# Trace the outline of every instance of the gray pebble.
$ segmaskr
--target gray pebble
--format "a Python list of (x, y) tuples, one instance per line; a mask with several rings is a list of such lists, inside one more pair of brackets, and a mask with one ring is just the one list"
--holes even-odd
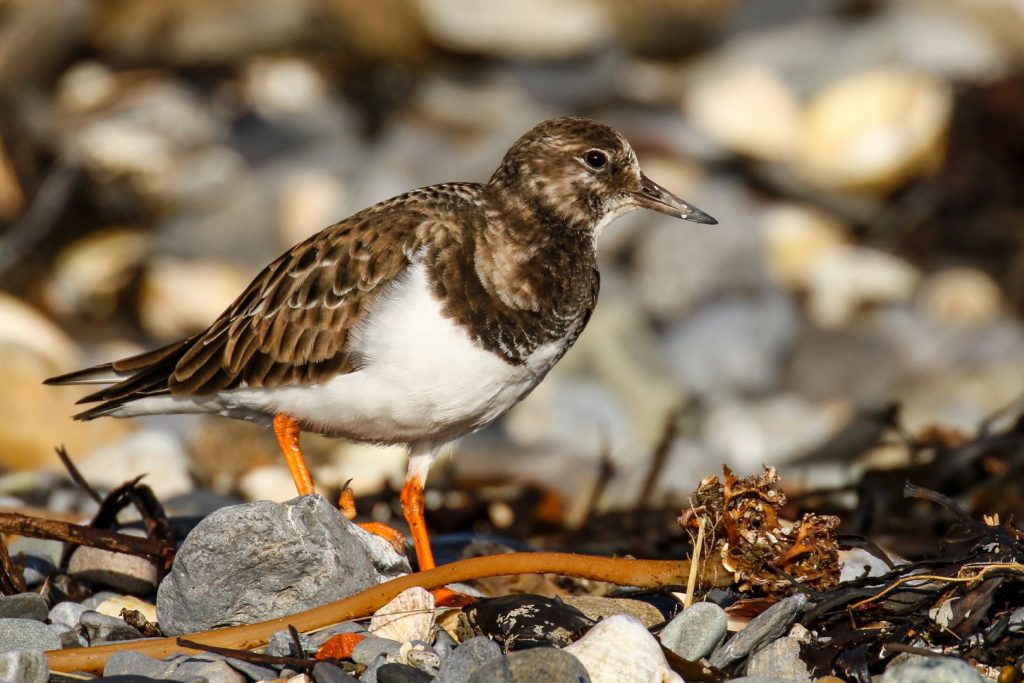
[(352, 656), (353, 661), (359, 664), (369, 665), (375, 659), (381, 655), (385, 655), (390, 661), (394, 661), (398, 656), (402, 644), (390, 639), (382, 638), (371, 636), (357, 643), (353, 649)]
[(77, 628), (66, 624), (58, 623), (48, 624), (48, 628), (60, 639), (62, 649), (73, 647), (83, 647), (88, 646), (88, 642), (79, 632)]
[(543, 680), (547, 683), (589, 683), (590, 678), (580, 661), (570, 653), (555, 648), (539, 647), (514, 652), (504, 656), (488, 660), (475, 670), (467, 680), (467, 683), (532, 683)]
[(10, 555), (18, 566), (23, 566), (22, 575), (29, 588), (39, 585), (48, 577), (57, 573), (64, 547), (63, 543), (59, 541), (24, 537), (17, 537), (10, 543), (9, 548)]
[(881, 677), (881, 683), (982, 683), (985, 679), (969, 664), (963, 660), (949, 657), (924, 657), (888, 667)]
[(710, 664), (717, 668), (724, 669), (744, 659), (752, 652), (764, 644), (782, 636), (797, 617), (807, 603), (807, 597), (801, 593), (780, 601), (755, 618), (741, 631), (715, 650), (710, 659)]
[(45, 621), (48, 614), (47, 602), (39, 595), (32, 592), (0, 597), (0, 618), (17, 618), (32, 619), (38, 621)]
[(793, 683), (790, 679), (758, 676), (746, 676), (742, 677), (729, 679), (727, 683)]
[(280, 630), (273, 633), (268, 642), (265, 653), (269, 655), (291, 657), (303, 657), (314, 654), (319, 647), (310, 636), (299, 632), (299, 643), (303, 651), (300, 654), (295, 652), (294, 640), (288, 630)]
[(358, 679), (351, 674), (346, 672), (336, 665), (326, 662), (318, 662), (314, 667), (312, 671), (312, 677), (316, 683), (357, 683)]
[(223, 626), (262, 621), (326, 604), (410, 571), (407, 560), (382, 539), (371, 535), (345, 519), (322, 495), (308, 495), (281, 504), (264, 501), (220, 508), (202, 520), (188, 535), (177, 554), (171, 571), (158, 587), (157, 602), (158, 620), (165, 634), (174, 635)]
[(143, 557), (85, 546), (81, 546), (74, 551), (68, 564), (68, 574), (75, 579), (109, 587), (133, 595), (148, 595), (156, 589), (160, 579), (160, 572), (154, 564)]
[(800, 641), (795, 638), (784, 637), (775, 640), (751, 655), (747, 661), (746, 675), (773, 678), (782, 678), (801, 683), (808, 683), (813, 679), (806, 664), (801, 660)]
[(243, 675), (233, 668), (222, 658), (211, 661), (206, 656), (188, 659), (180, 664), (174, 674), (176, 680), (187, 680), (191, 678), (198, 678), (203, 679), (209, 683), (245, 683), (246, 679)]
[(9, 652), (17, 650), (31, 649), (46, 650), (57, 649), (61, 647), (60, 637), (51, 630), (48, 625), (41, 622), (29, 619), (3, 618), (0, 622), (0, 652)]
[(49, 677), (48, 662), (46, 657), (42, 650), (36, 649), (24, 649), (14, 652), (7, 652), (0, 655), (0, 680), (7, 681), (13, 681), (17, 683), (46, 683)]
[(277, 670), (273, 668), (234, 658), (228, 657), (226, 660), (230, 666), (241, 673), (247, 678), (252, 681), (263, 681), (274, 680), (278, 678), (279, 674)]
[(412, 666), (398, 663), (386, 663), (377, 670), (377, 683), (428, 683), (433, 679), (430, 675)]
[(142, 634), (136, 629), (121, 619), (89, 610), (83, 613), (79, 620), (79, 626), (84, 633), (90, 644), (137, 639), (142, 638)]
[(413, 649), (409, 650), (405, 655), (406, 663), (428, 674), (433, 678), (438, 672), (441, 661), (439, 656), (430, 645), (420, 641), (412, 641)]
[(459, 645), (443, 628), (437, 627), (435, 631), (435, 636), (433, 648), (438, 655), (442, 662), (446, 659), (451, 652)]
[(664, 627), (659, 635), (659, 640), (666, 648), (687, 660), (696, 661), (709, 655), (723, 640), (727, 634), (727, 626), (728, 618), (724, 610), (716, 604), (708, 602), (699, 602), (690, 606), (674, 618)]
[(370, 663), (360, 676), (358, 680), (362, 683), (378, 683), (377, 678), (377, 670), (387, 662), (386, 655), (380, 655)]
[(63, 624), (74, 627), (78, 625), (81, 615), (90, 609), (90, 608), (80, 603), (69, 601), (63, 601), (53, 606), (48, 613), (48, 617), (51, 623), (58, 624)]
[(435, 679), (435, 683), (463, 683), (469, 679), (471, 675), (487, 661), (501, 657), (501, 649), (496, 643), (483, 636), (478, 636), (465, 641), (453, 650), (444, 660)]
[(170, 679), (178, 667), (180, 662), (173, 660), (158, 660), (138, 652), (128, 650), (116, 652), (106, 660), (103, 672), (104, 677), (128, 675), (144, 676), (157, 679)]
[(81, 602), (81, 604), (89, 610), (94, 610), (102, 603), (112, 598), (123, 597), (122, 593), (107, 590), (103, 590), (95, 593)]

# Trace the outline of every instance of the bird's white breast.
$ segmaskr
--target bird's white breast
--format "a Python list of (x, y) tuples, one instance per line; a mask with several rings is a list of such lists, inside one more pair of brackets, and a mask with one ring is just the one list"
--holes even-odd
[(566, 342), (553, 342), (540, 347), (521, 365), (512, 365), (473, 342), (465, 329), (443, 315), (441, 303), (430, 290), (425, 265), (415, 262), (375, 303), (366, 321), (352, 332), (352, 349), (364, 359), (360, 369), (315, 386), (233, 390), (222, 395), (219, 401), (229, 407), (256, 408), (266, 412), (284, 412), (322, 432), (362, 440), (380, 442), (446, 441), (475, 430), (495, 419), (526, 395), (542, 378), (563, 353)]

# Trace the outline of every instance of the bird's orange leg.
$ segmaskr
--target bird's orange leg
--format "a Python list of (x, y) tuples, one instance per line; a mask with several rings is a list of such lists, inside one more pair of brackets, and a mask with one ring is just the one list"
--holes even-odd
[(299, 424), (295, 419), (283, 413), (277, 413), (273, 420), (273, 427), (279, 445), (283, 453), (297, 490), (300, 496), (314, 493), (314, 486), (299, 443)]
[[(406, 554), (406, 543), (403, 534), (392, 527), (380, 522), (365, 522), (358, 525), (366, 531), (378, 536), (389, 542), (400, 554)], [(350, 521), (354, 521), (357, 515), (354, 493), (347, 482), (339, 495), (339, 508), (343, 515)]]
[(409, 526), (419, 565), (421, 571), (432, 569), (436, 566), (430, 545), (424, 514), (424, 480), (432, 458), (433, 454), (414, 454), (410, 460), (408, 475), (401, 491), (401, 501), (404, 516)]

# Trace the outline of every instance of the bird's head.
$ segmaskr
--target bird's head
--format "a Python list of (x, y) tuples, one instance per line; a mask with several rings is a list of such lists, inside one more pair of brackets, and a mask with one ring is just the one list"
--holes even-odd
[(635, 152), (622, 135), (610, 127), (588, 119), (566, 117), (541, 122), (515, 142), (488, 184), (500, 193), (504, 201), (521, 203), (524, 209), (537, 211), (567, 225), (588, 229), (596, 236), (611, 221), (637, 208), (647, 208), (675, 217), (700, 223), (715, 224), (715, 219), (671, 193), (642, 174)]

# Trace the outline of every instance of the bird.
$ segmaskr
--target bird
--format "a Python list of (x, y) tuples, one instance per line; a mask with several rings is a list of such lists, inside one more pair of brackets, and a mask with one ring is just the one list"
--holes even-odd
[(160, 348), (45, 380), (48, 385), (84, 384), (101, 386), (78, 402), (93, 405), (73, 417), (78, 420), (163, 414), (213, 414), (271, 425), (300, 496), (315, 490), (298, 441), (301, 430), (373, 444), (405, 444), (410, 455), (400, 500), (421, 571), (435, 566), (424, 514), (424, 485), (432, 461), (443, 446), (491, 423), (528, 395), (579, 338), (596, 306), (600, 282), (597, 240), (611, 221), (639, 208), (702, 224), (718, 221), (643, 175), (634, 150), (624, 136), (604, 123), (566, 116), (539, 123), (513, 143), (487, 183), (450, 182), (417, 189), (370, 206), (304, 240), (270, 263), (207, 329)]

